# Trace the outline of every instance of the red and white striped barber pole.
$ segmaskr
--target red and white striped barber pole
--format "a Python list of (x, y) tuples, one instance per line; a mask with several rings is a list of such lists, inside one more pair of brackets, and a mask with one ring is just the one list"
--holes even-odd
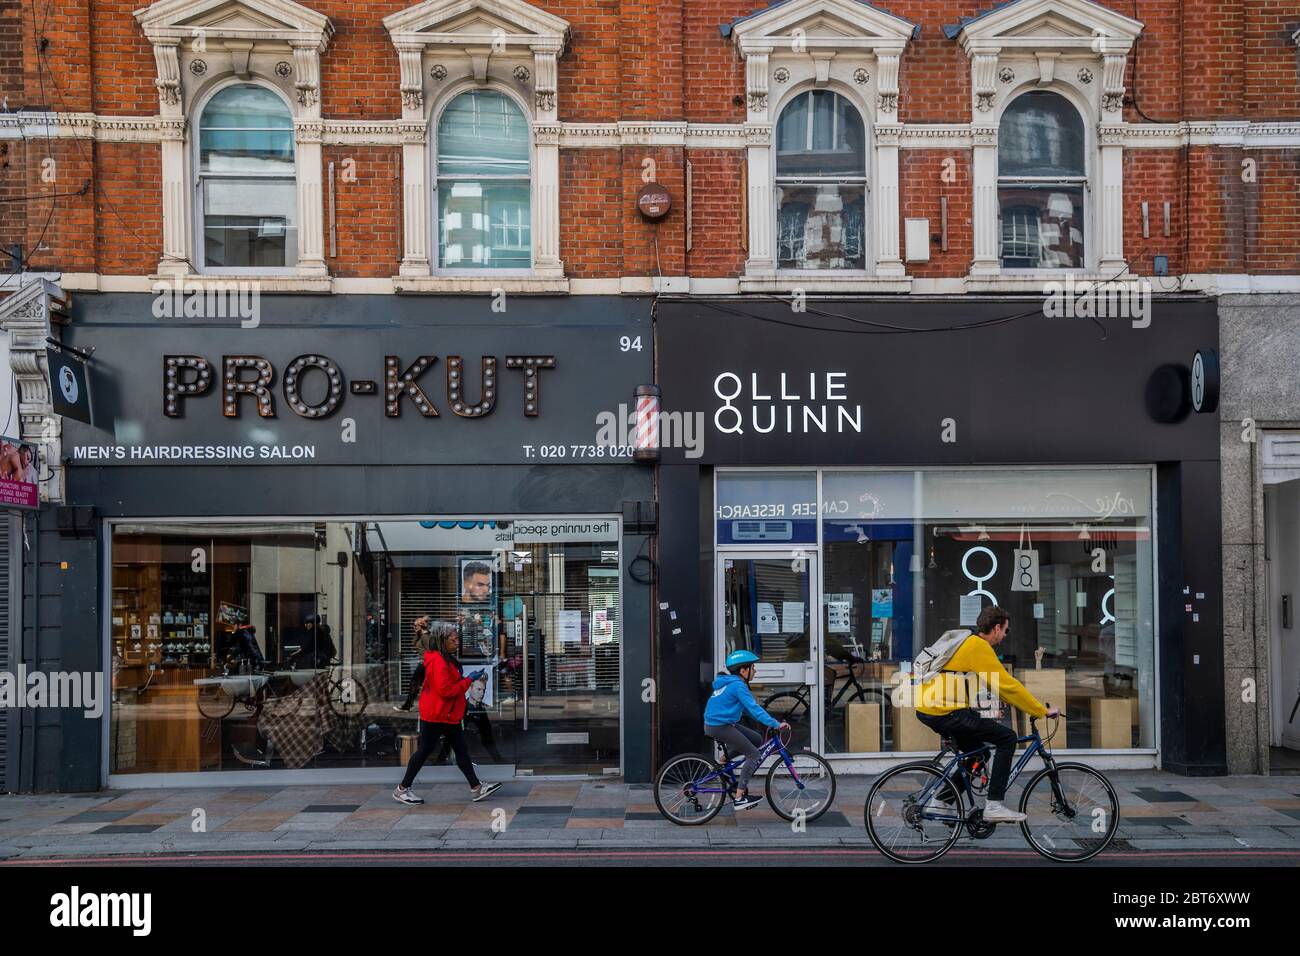
[(655, 385), (640, 385), (635, 390), (636, 426), (634, 460), (642, 462), (657, 462), (660, 457), (660, 436), (659, 429), (660, 415), (660, 388)]

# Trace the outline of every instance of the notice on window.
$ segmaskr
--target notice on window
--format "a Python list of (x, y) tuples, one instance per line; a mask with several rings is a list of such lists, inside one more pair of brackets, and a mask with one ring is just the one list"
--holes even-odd
[(877, 619), (892, 618), (893, 592), (891, 588), (873, 589), (871, 593), (872, 609), (872, 616)]
[(805, 604), (801, 601), (797, 602), (785, 601), (782, 607), (782, 623), (781, 632), (786, 633), (802, 633), (804, 629), (804, 612)]
[(851, 601), (832, 600), (827, 603), (828, 633), (848, 633), (851, 628), (851, 621), (852, 605)]
[(780, 624), (774, 604), (767, 602), (758, 602), (756, 610), (757, 614), (757, 634), (776, 634), (780, 632)]
[(960, 625), (964, 627), (972, 627), (976, 624), (979, 614), (982, 609), (982, 597), (978, 594), (970, 594), (960, 597)]
[(561, 610), (559, 614), (559, 621), (560, 639), (563, 644), (576, 644), (581, 642), (582, 624), (582, 612), (578, 610)]

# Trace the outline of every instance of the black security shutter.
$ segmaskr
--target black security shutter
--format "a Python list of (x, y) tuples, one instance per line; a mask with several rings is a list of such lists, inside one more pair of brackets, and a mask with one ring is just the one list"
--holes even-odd
[[(10, 672), (10, 650), (13, 637), (13, 617), (11, 613), (15, 599), (11, 592), (13, 580), (12, 531), (14, 520), (12, 516), (0, 513), (0, 672)], [(0, 793), (14, 789), (7, 770), (10, 749), (9, 714), (7, 709), (0, 707)]]

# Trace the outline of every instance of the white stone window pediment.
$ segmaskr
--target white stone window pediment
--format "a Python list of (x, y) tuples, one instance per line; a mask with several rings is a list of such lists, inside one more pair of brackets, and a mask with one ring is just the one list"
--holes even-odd
[[(898, 125), (899, 67), (901, 55), (916, 32), (916, 25), (861, 0), (791, 0), (742, 18), (724, 29), (746, 66), (748, 209), (748, 256), (741, 289), (772, 291), (796, 286), (814, 290), (878, 288), (905, 292), (908, 282), (899, 253)], [(867, 207), (866, 272), (827, 270), (796, 272), (778, 271), (775, 201), (775, 132), (782, 110), (800, 94), (815, 89), (833, 91), (848, 100), (862, 115), (866, 134), (865, 191)]]
[[(304, 110), (319, 107), (319, 58), (335, 31), (327, 16), (288, 0), (162, 0), (133, 14), (154, 47), (162, 115), (185, 115), (183, 92), (196, 77), (207, 78), (223, 70), (240, 76), (259, 75), (279, 86), (289, 85)], [(289, 68), (276, 69), (280, 62), (288, 62)], [(219, 57), (223, 61), (220, 65), (209, 62)], [(288, 55), (289, 60), (271, 59)]]
[(769, 95), (776, 83), (811, 81), (819, 86), (826, 84), (833, 72), (850, 83), (868, 87), (861, 97), (869, 102), (868, 116), (877, 116), (876, 122), (893, 122), (892, 115), (897, 109), (899, 56), (918, 28), (912, 23), (859, 0), (792, 0), (741, 19), (729, 27), (733, 44), (746, 63), (746, 94), (749, 122), (773, 122), (775, 117), (768, 109)]
[(1108, 131), (1122, 128), (1125, 62), (1144, 24), (1089, 0), (1016, 0), (944, 30), (963, 48), (971, 63), (971, 113), (974, 137), (972, 168), (974, 247), (970, 281), (986, 284), (1002, 276), (998, 211), (998, 129), (1004, 111), (1017, 97), (1037, 89), (1061, 94), (1080, 111), (1088, 134), (1086, 152), (1085, 252), (1086, 270), (1107, 277), (1127, 270), (1123, 255), (1123, 177), (1121, 140)]
[(532, 125), (531, 213), (532, 267), (524, 281), (554, 292), (564, 284), (563, 265), (559, 257), (559, 138), (556, 133), (558, 60), (571, 32), (567, 21), (521, 0), (426, 0), (383, 19), (398, 54), (403, 116), (403, 259), (395, 283), (400, 291), (458, 291), (468, 283), (499, 283), (503, 278), (486, 273), (479, 277), (433, 275), (432, 262), (433, 233), (430, 143), (442, 109), (460, 92), (476, 88), (494, 89), (515, 99)]
[(1008, 70), (1017, 76), (1032, 69), (1042, 86), (1061, 81), (1099, 101), (1105, 114), (1101, 121), (1122, 122), (1122, 99), (1124, 91), (1124, 64), (1144, 24), (1088, 0), (1018, 0), (964, 22), (951, 32), (972, 61), (972, 95), (976, 122), (988, 122), (978, 114), (992, 111), (1006, 96)]
[(569, 22), (520, 0), (426, 0), (382, 20), (398, 52), (404, 119), (427, 118), (426, 107), (437, 85), (469, 76), (482, 85), (490, 80), (512, 82), (531, 91), (533, 119), (554, 121), (556, 113), (557, 60), (569, 36)]
[[(154, 49), (160, 103), (163, 203), (163, 257), (157, 269), (162, 276), (183, 276), (202, 271), (197, 228), (199, 212), (192, 207), (194, 172), (187, 156), (186, 137), (193, 134), (196, 109), (232, 77), (276, 88), (289, 103), (295, 126), (295, 183), (297, 195), (298, 260), (289, 270), (294, 275), (328, 281), (323, 241), (320, 92), (320, 56), (335, 33), (329, 17), (291, 0), (161, 0), (133, 14)], [(273, 269), (266, 274), (284, 274), (286, 269)]]

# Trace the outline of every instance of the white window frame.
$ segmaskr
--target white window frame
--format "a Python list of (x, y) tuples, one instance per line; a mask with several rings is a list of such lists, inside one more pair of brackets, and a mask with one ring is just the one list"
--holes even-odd
[[(559, 250), (559, 155), (560, 127), (557, 114), (557, 62), (568, 40), (569, 23), (521, 0), (426, 0), (382, 20), (398, 53), (402, 117), (399, 130), (402, 145), (403, 205), (402, 262), (393, 283), (397, 292), (520, 292), (563, 293), (569, 290)], [(530, 269), (442, 269), (437, 263), (436, 119), (454, 96), (476, 86), (512, 95), (531, 127), (530, 151), (532, 251)]]
[[(290, 0), (236, 0), (233, 10), (229, 0), (160, 0), (134, 14), (154, 50), (159, 95), (162, 184), (163, 252), (156, 278), (265, 277), (267, 290), (330, 291), (331, 283), (324, 253), (322, 142), (323, 125), (320, 110), (320, 58), (335, 30), (326, 16)], [(196, 207), (198, 114), (216, 90), (234, 82), (253, 83), (271, 88), (288, 102), (294, 125), (298, 244), (298, 261), (284, 268), (204, 267), (200, 237), (201, 217)]]
[[(429, 243), (432, 275), (448, 277), (479, 277), (528, 278), (534, 276), (535, 243), (530, 240), (537, 221), (534, 168), (536, 163), (536, 150), (528, 104), (514, 91), (494, 82), (481, 86), (470, 79), (451, 86), (436, 102), (430, 114), (428, 155), (431, 211)], [(439, 184), (437, 131), (443, 114), (453, 101), (468, 92), (489, 91), (503, 94), (519, 108), (524, 122), (529, 126), (529, 204), (530, 214), (529, 233), (530, 237), (529, 268), (519, 269), (446, 267), (438, 261), (440, 209), (438, 204)], [(518, 176), (468, 176), (463, 178), (478, 181), (520, 181)]]
[[(901, 54), (916, 32), (915, 24), (857, 0), (788, 0), (744, 18), (729, 26), (732, 43), (745, 62), (748, 232), (746, 265), (739, 282), (741, 292), (787, 292), (797, 288), (812, 292), (907, 292), (912, 286), (900, 254), (899, 171), (899, 69)], [(786, 270), (777, 268), (777, 224), (775, 212), (775, 130), (777, 118), (793, 96), (811, 89), (831, 89), (848, 99), (863, 116), (866, 152), (866, 267), (862, 270)]]
[[(194, 251), (194, 266), (203, 275), (253, 276), (263, 275), (278, 276), (291, 276), (299, 272), (296, 264), (279, 267), (255, 267), (209, 266), (205, 260), (205, 223), (200, 155), (203, 112), (220, 92), (235, 86), (254, 86), (268, 90), (281, 99), (292, 117), (292, 104), (279, 89), (256, 78), (244, 79), (228, 77), (209, 89), (193, 109), (194, 121), (188, 160), (193, 171), (192, 212), (193, 233), (191, 238)], [(260, 177), (250, 175), (236, 178), (263, 178), (279, 180), (285, 177)], [(297, 142), (294, 146), (295, 166), (297, 165)], [(297, 177), (295, 168), (294, 182), (297, 189)]]
[[(1144, 24), (1087, 0), (1016, 0), (963, 23), (954, 35), (971, 62), (973, 259), (965, 284), (968, 291), (1040, 291), (1045, 277), (1072, 275), (1105, 281), (1130, 273), (1123, 250), (1123, 104), (1125, 61)], [(1086, 132), (1084, 226), (1084, 268), (1007, 269), (1002, 267), (997, 139), (1002, 115), (1011, 100), (1033, 88), (1061, 94), (1081, 111)]]
[[(1088, 274), (1096, 243), (1092, 233), (1093, 225), (1098, 219), (1094, 206), (1093, 174), (1096, 136), (1089, 124), (1087, 112), (1068, 89), (1062, 89), (1049, 85), (1024, 84), (1018, 87), (1002, 104), (998, 114), (998, 129), (1007, 110), (1014, 102), (1027, 93), (1037, 91), (1054, 93), (1062, 97), (1071, 107), (1079, 112), (1084, 135), (1084, 175), (1075, 185), (1083, 185), (1083, 243), (1084, 249), (1083, 266), (1067, 268), (1047, 267), (1007, 267), (1002, 265), (1002, 229), (1001, 190), (1004, 184), (1004, 177), (997, 173), (994, 194), (997, 219), (997, 256), (1001, 274), (1008, 276), (1037, 276), (1047, 273), (1055, 275), (1067, 274), (1082, 275)], [(1006, 177), (1008, 186), (1018, 181), (1026, 181), (1026, 177)], [(1051, 182), (1062, 181), (1052, 177)]]
[[(832, 83), (820, 88), (808, 83), (791, 91), (773, 111), (772, 154), (772, 189), (773, 255), (778, 277), (816, 278), (826, 276), (868, 277), (873, 275), (872, 262), (872, 213), (871, 190), (873, 159), (871, 125), (852, 93)], [(817, 183), (821, 182), (832, 183), (857, 182), (858, 177), (822, 177), (806, 178), (778, 176), (776, 170), (779, 157), (776, 136), (782, 114), (801, 97), (820, 90), (834, 93), (844, 99), (850, 108), (857, 110), (864, 127), (863, 162), (860, 179), (864, 192), (864, 244), (863, 257), (866, 268), (860, 269), (792, 269), (780, 267), (779, 205), (777, 201), (777, 190), (783, 180)], [(808, 135), (811, 140), (813, 123), (808, 123)]]

